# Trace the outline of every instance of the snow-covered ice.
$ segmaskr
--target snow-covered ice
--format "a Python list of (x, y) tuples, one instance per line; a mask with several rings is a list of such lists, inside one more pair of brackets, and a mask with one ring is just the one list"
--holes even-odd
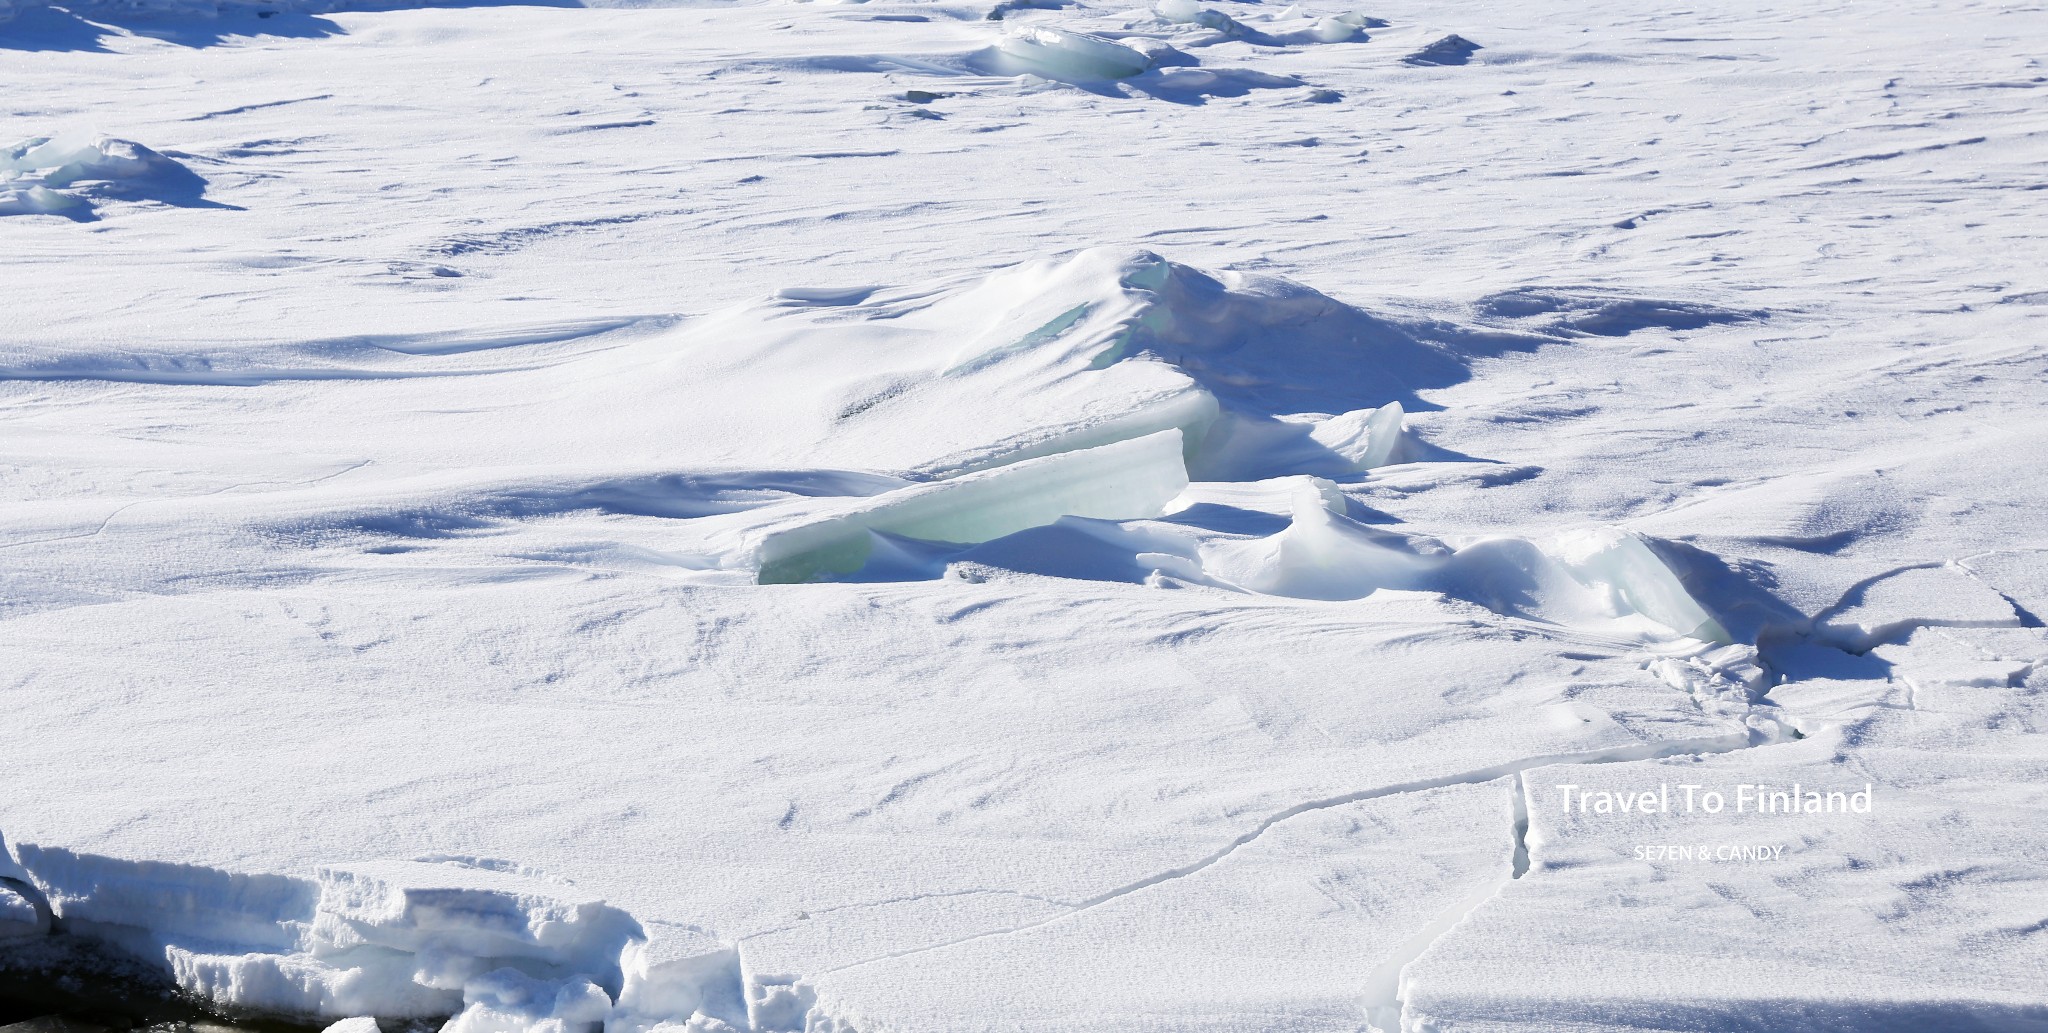
[(1138, 1031), (2029, 1030), (2048, 1028), (2048, 696), (2044, 225), (2048, 13), (2022, 0), (1921, 5), (1392, 4), (1038, 0), (598, 4), (0, 1), (0, 70), (10, 131), (0, 152), (0, 500), (0, 958), (62, 935), (138, 958), (211, 1009), (351, 1033), (423, 1023), (454, 1033), (918, 1033)]
[(108, 138), (35, 137), (0, 149), (0, 215), (66, 215), (79, 219), (91, 219), (92, 200), (148, 198), (169, 203), (197, 203), (205, 182), (174, 160), (135, 142)]

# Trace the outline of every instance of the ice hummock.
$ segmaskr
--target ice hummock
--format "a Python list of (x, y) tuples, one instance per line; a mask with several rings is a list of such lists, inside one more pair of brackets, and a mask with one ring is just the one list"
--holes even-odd
[(1007, 74), (1031, 73), (1058, 80), (1115, 80), (1138, 75), (1154, 67), (1155, 58), (1147, 52), (1103, 36), (1072, 30), (1038, 26), (1004, 37), (995, 46), (995, 62), (999, 70)]
[[(266, 518), (258, 533), (286, 539), (360, 543), (369, 555), (494, 552), (524, 561), (547, 556), (586, 566), (632, 565), (694, 580), (741, 579), (754, 584), (929, 578), (1000, 555), (1000, 567), (1111, 581), (1157, 578), (1275, 598), (1355, 601), (1385, 590), (1442, 594), (1510, 614), (1641, 637), (1726, 638), (1636, 539), (1624, 533), (1579, 558), (1546, 537), (1497, 534), (1451, 546), (1418, 527), (1395, 531), (1350, 516), (1341, 491), (1397, 464), (1422, 477), (1445, 462), (1407, 427), (1410, 407), (1428, 408), (1424, 393), (1470, 375), (1454, 326), (1389, 319), (1276, 276), (1196, 269), (1147, 251), (1099, 248), (934, 287), (791, 290), (672, 328), (627, 328), (578, 354), (575, 339), (533, 338), (569, 357), (577, 382), (604, 386), (562, 396), (534, 378), (548, 409), (576, 417), (543, 423), (515, 417), (530, 407), (514, 395), (494, 420), (439, 419), (431, 450), (464, 469), (385, 496), (358, 498), (337, 509), (317, 490)], [(448, 372), (501, 361), (508, 346), (371, 348), (355, 343), (317, 370), (321, 377), (384, 378), (405, 369)], [(146, 357), (121, 367), (123, 378), (194, 371), (237, 384), (293, 375), (310, 357), (246, 350), (235, 355)], [(1290, 523), (1255, 535), (1172, 516), (1217, 491), (1260, 494), (1314, 477), (1319, 487), (1273, 509)], [(488, 458), (506, 447), (604, 456), (645, 465), (545, 481), (493, 480)], [(368, 459), (406, 463), (419, 438), (385, 441), (367, 427), (358, 436)], [(682, 441), (707, 469), (662, 467)], [(670, 404), (687, 386), (692, 404)]]

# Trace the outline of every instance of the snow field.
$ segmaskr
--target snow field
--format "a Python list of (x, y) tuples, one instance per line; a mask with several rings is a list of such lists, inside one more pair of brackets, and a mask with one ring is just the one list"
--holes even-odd
[[(0, 36), (22, 134), (105, 123), (204, 181), (71, 177), (44, 157), (0, 175), (80, 204), (3, 220), (13, 332), (0, 342), (0, 711), (1, 936), (41, 936), (53, 911), (231, 1007), (453, 1017), (456, 1032), (1066, 1030), (2024, 1029), (2042, 1023), (2039, 682), (2042, 562), (2039, 254), (2039, 12), (2017, 2), (1921, 11), (1739, 4), (1695, 11), (1613, 3), (1374, 9), (1217, 4), (760, 4), (623, 11), (493, 7), (356, 13), (27, 9)], [(1628, 790), (1674, 781), (1875, 786), (1873, 816), (1561, 815), (1546, 786)], [(1775, 865), (1643, 861), (1634, 845), (1776, 846)]]

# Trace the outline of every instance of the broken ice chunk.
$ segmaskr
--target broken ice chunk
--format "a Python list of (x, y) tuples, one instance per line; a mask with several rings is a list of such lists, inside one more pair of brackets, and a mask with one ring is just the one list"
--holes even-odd
[(19, 850), (21, 865), (66, 930), (163, 965), (182, 991), (220, 1007), (300, 1016), (418, 1018), (445, 1016), (476, 1002), (464, 996), (476, 984), (494, 994), (473, 1019), (471, 1033), (489, 1033), (511, 990), (491, 981), (492, 972), (511, 967), (534, 979), (575, 991), (535, 1022), (552, 1016), (563, 1024), (553, 1033), (572, 1033), (604, 1018), (589, 1018), (581, 986), (594, 983), (599, 1000), (622, 983), (621, 954), (642, 932), (630, 915), (561, 886), (504, 872), (446, 863), (388, 862), (322, 868), (313, 879), (103, 857), (25, 843)]
[(596, 1033), (611, 1012), (611, 1000), (603, 990), (587, 979), (553, 980), (538, 979), (507, 966), (473, 980), (463, 989), (467, 1006), (442, 1027), (442, 1033)]
[(606, 1027), (606, 1033), (644, 1033), (664, 1023), (677, 1023), (698, 1015), (741, 1028), (749, 1027), (738, 951), (734, 946), (703, 930), (685, 926), (650, 924), (647, 941), (630, 944), (623, 955), (624, 984)]
[(455, 985), (496, 964), (517, 961), (530, 970), (585, 974), (616, 987), (619, 982), (619, 955), (626, 942), (640, 934), (637, 924), (625, 913), (560, 886), (498, 872), (444, 864), (385, 862), (319, 869), (320, 901), (313, 932), (338, 952), (363, 945), (414, 954), (427, 974), (439, 965), (446, 974), (433, 985)]
[(750, 1028), (768, 1033), (790, 1033), (807, 1029), (806, 1017), (815, 1002), (815, 991), (793, 975), (750, 971), (745, 975)]
[(862, 501), (861, 507), (767, 532), (755, 545), (754, 558), (760, 584), (799, 583), (828, 573), (849, 574), (863, 567), (873, 547), (872, 532), (928, 541), (973, 545), (1071, 516), (1121, 520), (1158, 516), (1187, 485), (1180, 430), (1171, 429), (1126, 441), (1034, 459), (941, 482), (900, 489)]
[(217, 953), (191, 949), (171, 942), (160, 953), (177, 985), (187, 994), (222, 1008), (290, 1015), (328, 1016), (373, 1013), (393, 1018), (429, 1018), (445, 1015), (462, 1004), (459, 990), (434, 988), (416, 981), (416, 959), (400, 952), (365, 949), (326, 959), (303, 953), (238, 952), (234, 947), (222, 947)]
[(1342, 15), (1334, 18), (1316, 18), (1315, 26), (1308, 30), (1317, 39), (1317, 43), (1341, 43), (1358, 35), (1358, 24), (1343, 19)]
[(55, 214), (89, 207), (88, 196), (170, 199), (199, 192), (205, 183), (175, 160), (135, 142), (111, 138), (61, 135), (57, 137), (34, 137), (0, 149), (0, 216), (22, 214)]

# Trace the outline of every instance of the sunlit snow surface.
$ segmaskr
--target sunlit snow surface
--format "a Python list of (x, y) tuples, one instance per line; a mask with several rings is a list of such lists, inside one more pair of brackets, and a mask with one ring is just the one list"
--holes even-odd
[[(449, 1033), (1481, 1030), (2048, 1029), (2048, 593), (2042, 171), (2048, 164), (2048, 15), (2037, 5), (1264, 4), (758, 3), (622, 8), (0, 1), (0, 273), (9, 304), (0, 349), (0, 943), (70, 932), (134, 954), (226, 1011), (450, 1022)], [(1874, 789), (1870, 814), (1578, 813), (1554, 787), (1624, 795), (1669, 784)], [(1775, 861), (1645, 860), (1637, 846), (1777, 845)]]

